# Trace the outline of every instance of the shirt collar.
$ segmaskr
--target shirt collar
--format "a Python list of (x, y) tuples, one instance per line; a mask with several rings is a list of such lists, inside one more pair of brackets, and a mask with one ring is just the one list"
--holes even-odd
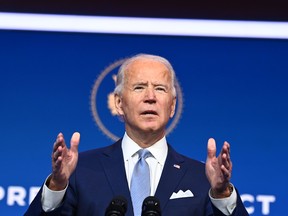
[[(167, 143), (165, 135), (164, 137), (151, 146), (147, 148), (151, 153), (156, 160), (157, 160), (163, 167), (168, 153), (168, 148)], [(122, 140), (122, 148), (124, 160), (126, 161), (134, 155), (137, 151), (141, 149), (141, 147), (128, 136), (126, 131)]]

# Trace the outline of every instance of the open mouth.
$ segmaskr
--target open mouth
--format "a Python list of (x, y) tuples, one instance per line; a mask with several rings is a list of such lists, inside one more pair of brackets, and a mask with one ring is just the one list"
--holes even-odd
[(147, 110), (141, 113), (143, 115), (158, 115), (156, 111), (151, 110)]

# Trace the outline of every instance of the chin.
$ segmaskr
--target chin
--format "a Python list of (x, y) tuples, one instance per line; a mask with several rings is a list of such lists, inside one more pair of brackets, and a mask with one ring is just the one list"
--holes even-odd
[(155, 133), (153, 134), (158, 133), (162, 133), (163, 132), (163, 128), (159, 128), (157, 125), (157, 127), (155, 126), (152, 126), (148, 127), (142, 128), (143, 132), (148, 133)]

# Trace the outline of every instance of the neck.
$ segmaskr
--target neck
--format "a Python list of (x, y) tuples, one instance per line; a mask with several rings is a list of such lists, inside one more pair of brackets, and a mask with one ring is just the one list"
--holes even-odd
[(126, 130), (127, 135), (142, 148), (147, 148), (151, 146), (164, 137), (165, 133), (165, 132), (160, 133), (156, 133), (152, 131), (148, 132), (142, 132), (144, 131), (139, 132), (131, 131)]

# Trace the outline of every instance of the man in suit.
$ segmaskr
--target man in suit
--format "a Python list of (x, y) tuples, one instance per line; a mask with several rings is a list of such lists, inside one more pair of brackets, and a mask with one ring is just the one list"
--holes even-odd
[(230, 182), (232, 167), (230, 156), (230, 145), (225, 141), (218, 157), (216, 157), (216, 144), (214, 139), (209, 139), (207, 146), (207, 159), (206, 164), (186, 157), (178, 153), (167, 143), (165, 135), (165, 128), (169, 120), (174, 115), (176, 103), (175, 74), (171, 64), (165, 59), (159, 56), (140, 54), (127, 60), (120, 68), (118, 73), (115, 91), (115, 105), (118, 113), (125, 121), (125, 133), (122, 139), (110, 146), (80, 153), (78, 158), (78, 147), (80, 140), (80, 134), (76, 131), (72, 136), (69, 149), (66, 144), (62, 132), (58, 135), (53, 147), (52, 158), (52, 173), (46, 180), (43, 186), (31, 204), (25, 215), (104, 215), (106, 208), (113, 197), (121, 195), (127, 198), (128, 206), (126, 215), (133, 216), (141, 216), (141, 207), (137, 207), (134, 197), (139, 192), (132, 192), (134, 171), (140, 160), (142, 160), (138, 154), (139, 150), (144, 149), (149, 150), (148, 156), (143, 160), (145, 165), (149, 167), (149, 192), (146, 196), (156, 196), (160, 201), (162, 216), (179, 216), (237, 215), (242, 216), (248, 215), (236, 189)]

